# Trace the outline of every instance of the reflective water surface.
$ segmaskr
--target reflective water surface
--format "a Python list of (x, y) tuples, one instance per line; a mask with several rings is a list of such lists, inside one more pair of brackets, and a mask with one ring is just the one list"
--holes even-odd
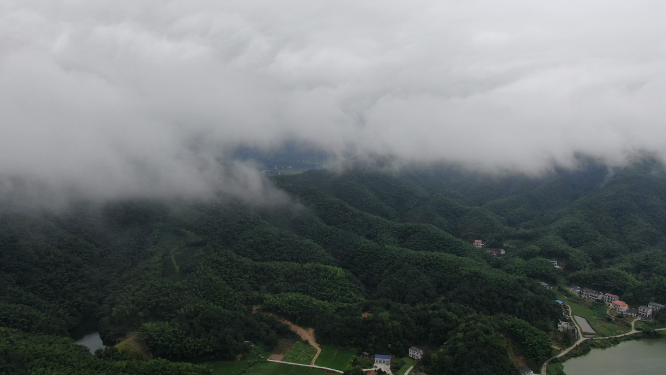
[(105, 347), (100, 336), (98, 332), (94, 332), (84, 336), (80, 339), (76, 341), (76, 343), (85, 346), (90, 349), (89, 350), (92, 355), (97, 349)]
[(567, 375), (632, 375), (636, 374), (647, 375), (662, 375), (666, 374), (666, 339), (655, 339), (651, 340), (635, 340), (623, 342), (616, 346), (606, 349), (594, 349), (587, 355), (580, 357), (574, 358), (564, 362), (564, 370)]

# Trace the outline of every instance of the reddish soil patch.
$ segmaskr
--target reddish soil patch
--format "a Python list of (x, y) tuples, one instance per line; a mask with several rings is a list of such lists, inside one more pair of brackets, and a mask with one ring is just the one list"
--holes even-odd
[[(302, 340), (306, 341), (317, 350), (316, 354), (312, 360), (311, 364), (314, 365), (316, 360), (321, 353), (321, 348), (316, 341), (315, 337), (314, 328), (304, 328), (297, 325), (285, 319), (270, 313), (264, 313), (267, 315), (274, 316), (280, 320), (283, 323), (289, 326), (290, 330), (291, 330), (300, 336)], [(258, 305), (253, 307), (253, 312), (256, 312), (260, 306)]]
[(268, 358), (271, 360), (275, 360), (282, 361), (285, 356), (286, 355), (277, 354), (273, 354)]
[(362, 312), (362, 317), (364, 318), (368, 317), (372, 317), (374, 315), (370, 312), (364, 312), (363, 314)]

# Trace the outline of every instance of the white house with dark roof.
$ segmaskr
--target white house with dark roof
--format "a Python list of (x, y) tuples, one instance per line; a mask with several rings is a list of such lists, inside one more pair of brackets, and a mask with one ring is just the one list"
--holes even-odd
[(655, 312), (658, 311), (665, 307), (663, 304), (656, 303), (654, 302), (650, 302), (649, 304), (648, 302), (648, 307), (652, 309), (654, 313)]
[(643, 306), (639, 306), (637, 310), (638, 310), (638, 315), (641, 317), (646, 319), (651, 317), (653, 313), (653, 309), (649, 307), (644, 305)]
[(534, 373), (529, 367), (523, 366), (521, 367), (519, 367), (518, 370), (519, 371), (521, 375), (534, 375)]
[(423, 357), (424, 352), (423, 349), (413, 346), (409, 349), (409, 357), (414, 359), (419, 360)]

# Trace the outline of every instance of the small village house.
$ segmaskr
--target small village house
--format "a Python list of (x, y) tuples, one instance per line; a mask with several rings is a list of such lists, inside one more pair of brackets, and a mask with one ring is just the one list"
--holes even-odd
[(580, 296), (581, 298), (599, 301), (603, 299), (603, 294), (594, 290), (587, 288), (583, 288), (581, 291)]
[(504, 249), (496, 248), (486, 248), (486, 251), (493, 254), (494, 255), (498, 256), (499, 255), (505, 255), (506, 253)]
[(619, 296), (613, 294), (607, 293), (603, 295), (603, 299), (605, 303), (610, 304), (615, 301), (618, 300), (619, 300)]
[(638, 315), (642, 318), (648, 319), (649, 318), (652, 316), (653, 312), (652, 308), (644, 305), (638, 307)]
[(615, 311), (619, 313), (625, 312), (629, 307), (628, 304), (622, 301), (618, 300), (612, 302), (612, 306), (614, 310)]
[(386, 355), (376, 354), (375, 357), (375, 365), (385, 365), (390, 366), (391, 362), (391, 355)]
[(423, 357), (424, 351), (420, 348), (413, 346), (409, 349), (409, 357), (414, 359), (419, 360)]
[(581, 288), (577, 286), (573, 286), (570, 288), (571, 292), (572, 292), (577, 295), (580, 296), (581, 292)]
[(558, 267), (558, 261), (555, 259), (548, 259), (548, 261), (552, 263), (554, 267)]
[(539, 284), (543, 287), (548, 290), (552, 289), (550, 288), (552, 287), (548, 286), (550, 285), (544, 282), (539, 282)]
[(482, 248), (484, 245), (483, 241), (481, 240), (475, 240), (473, 245), (478, 248)]
[(523, 366), (521, 367), (519, 367), (518, 370), (521, 375), (534, 375), (534, 373), (529, 367)]
[(576, 326), (568, 322), (562, 321), (560, 321), (558, 325), (558, 330), (561, 332), (566, 332), (570, 334), (574, 339), (578, 339), (579, 337), (578, 330)]
[(663, 304), (656, 303), (654, 302), (650, 302), (649, 304), (648, 302), (648, 307), (652, 309), (653, 311), (653, 313), (660, 310), (665, 307)]
[(562, 321), (561, 320), (558, 324), (558, 330), (562, 332), (562, 331), (566, 331), (570, 329), (574, 326), (568, 322)]

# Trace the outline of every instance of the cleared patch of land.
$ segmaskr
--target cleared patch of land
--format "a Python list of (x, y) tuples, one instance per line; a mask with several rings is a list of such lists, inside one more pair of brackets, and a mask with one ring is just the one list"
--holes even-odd
[(136, 333), (132, 333), (126, 338), (115, 346), (120, 351), (124, 350), (128, 350), (137, 352), (141, 354), (146, 360), (152, 359), (152, 355), (149, 349), (143, 340), (140, 339)]
[(301, 342), (296, 342), (287, 353), (282, 360), (286, 362), (289, 362), (305, 364), (312, 364), (314, 357), (317, 353), (317, 349), (305, 343)]
[(278, 344), (276, 348), (273, 352), (273, 354), (278, 355), (286, 355), (292, 347), (296, 342), (296, 340), (290, 339), (278, 339)]
[[(278, 318), (281, 322), (288, 325), (291, 330), (300, 336), (303, 341), (307, 341), (316, 351), (315, 355), (313, 356), (312, 360), (309, 364), (314, 365), (316, 360), (321, 352), (321, 348), (315, 339), (314, 328), (304, 328), (297, 325), (283, 318)], [(253, 312), (258, 311), (258, 306), (253, 307)], [(266, 314), (268, 315), (276, 316), (275, 315), (268, 313)]]
[(334, 369), (343, 371), (347, 368), (351, 361), (355, 353), (355, 350), (343, 348), (333, 348), (335, 347), (322, 346), (320, 354), (315, 363), (318, 366), (326, 367)]

